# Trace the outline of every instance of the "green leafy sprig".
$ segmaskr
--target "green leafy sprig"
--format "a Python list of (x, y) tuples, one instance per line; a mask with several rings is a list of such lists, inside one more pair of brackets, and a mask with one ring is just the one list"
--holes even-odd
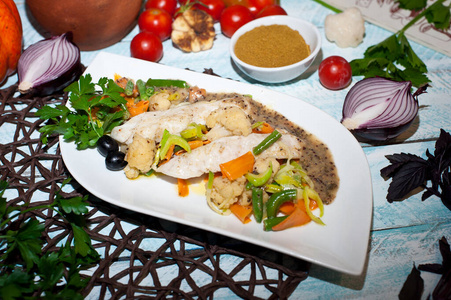
[[(99, 261), (99, 255), (92, 246), (90, 237), (85, 230), (85, 215), (88, 211), (86, 197), (76, 197), (69, 199), (65, 199), (57, 192), (54, 201), (49, 204), (28, 208), (24, 206), (7, 205), (6, 199), (3, 195), (8, 185), (5, 181), (0, 181), (0, 299), (83, 299), (80, 293), (90, 280), (81, 276), (80, 271), (87, 269)], [(72, 235), (69, 231), (65, 237), (58, 237), (66, 240), (59, 250), (43, 252), (44, 241), (42, 237), (45, 228), (44, 224), (32, 216), (25, 221), (20, 220), (19, 217), (32, 211), (42, 209), (49, 209), (55, 211), (71, 229)]]
[(427, 0), (397, 0), (400, 8), (417, 11), (422, 11), (400, 30), (380, 43), (369, 47), (364, 54), (364, 58), (352, 60), (351, 65), (353, 76), (363, 76), (366, 78), (379, 76), (399, 81), (411, 81), (414, 87), (419, 87), (431, 81), (427, 76), (427, 68), (423, 61), (416, 55), (405, 35), (405, 31), (421, 19), (425, 17), (428, 22), (438, 29), (447, 30), (450, 25), (450, 7), (443, 4), (446, 0), (438, 0), (426, 8)]
[[(77, 149), (82, 150), (96, 145), (98, 139), (105, 134), (109, 133), (115, 126), (120, 125), (123, 121), (127, 110), (125, 107), (126, 100), (121, 95), (125, 90), (119, 86), (111, 79), (104, 77), (99, 80), (97, 84), (92, 83), (92, 78), (90, 74), (86, 74), (85, 76), (81, 76), (78, 82), (74, 82), (64, 90), (70, 93), (69, 98), (71, 109), (64, 105), (58, 105), (54, 107), (47, 105), (37, 111), (35, 115), (42, 119), (51, 121), (39, 130), (42, 134), (41, 138), (44, 143), (48, 143), (48, 137), (55, 133), (62, 134), (65, 140), (73, 141), (77, 144)], [(102, 90), (95, 90), (97, 85)], [(114, 109), (118, 107), (122, 109)]]

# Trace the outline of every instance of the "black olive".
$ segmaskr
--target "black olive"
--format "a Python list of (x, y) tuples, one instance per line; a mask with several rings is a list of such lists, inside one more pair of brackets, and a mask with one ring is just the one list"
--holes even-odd
[(124, 153), (120, 151), (116, 151), (112, 152), (109, 152), (107, 156), (106, 155), (105, 163), (108, 170), (115, 171), (121, 170), (127, 165), (127, 161), (125, 161), (125, 153)]
[(99, 152), (102, 156), (107, 156), (108, 153), (118, 151), (119, 149), (119, 147), (117, 141), (116, 141), (108, 135), (104, 135), (98, 139), (97, 144), (97, 148)]

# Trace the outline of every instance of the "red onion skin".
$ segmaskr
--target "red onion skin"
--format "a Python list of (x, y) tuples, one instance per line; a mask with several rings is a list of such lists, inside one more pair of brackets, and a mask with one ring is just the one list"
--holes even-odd
[(377, 128), (367, 129), (369, 128), (361, 129), (355, 129), (350, 131), (355, 135), (360, 138), (371, 141), (379, 141), (384, 142), (393, 139), (397, 137), (401, 134), (408, 129), (415, 120), (414, 118), (412, 121), (402, 125), (396, 127), (388, 128)]
[[(49, 81), (33, 87), (28, 91), (29, 94), (34, 95), (45, 96), (53, 94), (57, 92), (61, 91), (71, 83), (79, 79), (84, 70), (84, 67), (81, 63), (81, 58), (79, 55), (77, 62), (68, 70), (62, 75), (57, 77), (53, 80)], [(77, 45), (72, 42), (73, 36), (72, 32), (66, 32), (66, 39), (76, 47), (78, 51), (80, 51)], [(44, 39), (46, 40), (53, 39), (52, 38)], [(20, 75), (19, 73), (19, 84), (20, 82)]]
[[(397, 137), (407, 130), (415, 120), (418, 114), (418, 102), (414, 94), (414, 99), (416, 103), (414, 104), (417, 111), (414, 117), (407, 122), (403, 124), (397, 125), (399, 126), (389, 127), (387, 124), (387, 127), (367, 128), (361, 128), (349, 130), (357, 137), (367, 141), (373, 141), (384, 142), (393, 139)], [(363, 80), (386, 80), (390, 81), (390, 79), (381, 78), (377, 77), (375, 78), (368, 78)], [(342, 121), (347, 117), (343, 109)]]

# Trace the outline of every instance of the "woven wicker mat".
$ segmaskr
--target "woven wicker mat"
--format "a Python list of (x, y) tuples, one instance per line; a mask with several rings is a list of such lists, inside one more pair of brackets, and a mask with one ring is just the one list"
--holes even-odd
[[(309, 264), (291, 257), (276, 252), (212, 233), (151, 217), (116, 207), (90, 195), (89, 201), (88, 232), (91, 237), (93, 245), (102, 257), (100, 263), (93, 268), (89, 284), (82, 294), (87, 297), (94, 295), (101, 299), (121, 299), (146, 298), (169, 299), (212, 299), (217, 296), (233, 294), (244, 299), (287, 299), (301, 282), (307, 278)], [(62, 161), (56, 135), (45, 145), (41, 143), (38, 129), (42, 122), (33, 115), (36, 110), (47, 104), (65, 104), (68, 95), (60, 94), (42, 98), (34, 97), (27, 98), (15, 95), (16, 85), (0, 90), (0, 142), (5, 141), (5, 133), (15, 138), (4, 143), (0, 143), (0, 179), (8, 182), (9, 186), (6, 195), (15, 194), (7, 199), (9, 204), (28, 203), (32, 206), (50, 203), (64, 180), (70, 176)], [(60, 242), (59, 236), (68, 230), (63, 222), (54, 216), (50, 209), (31, 212), (45, 221), (46, 231), (44, 237), (46, 241), (44, 251), (57, 249)], [(64, 190), (61, 196), (65, 198), (89, 194), (73, 179), (69, 186), (69, 191)], [(148, 247), (150, 239), (158, 242), (159, 247)], [(222, 288), (230, 291), (221, 293)]]

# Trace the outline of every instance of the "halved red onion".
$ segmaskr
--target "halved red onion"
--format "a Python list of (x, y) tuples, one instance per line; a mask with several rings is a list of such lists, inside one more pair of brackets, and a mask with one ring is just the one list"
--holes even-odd
[(80, 60), (80, 50), (72, 41), (72, 33), (68, 32), (59, 36), (55, 36), (48, 39), (42, 40), (28, 47), (22, 54), (18, 63), (19, 92), (24, 93), (33, 93), (41, 95), (48, 95), (63, 89), (71, 83), (79, 78), (83, 70)]
[(411, 91), (412, 85), (410, 81), (400, 82), (378, 77), (364, 79), (358, 82), (351, 88), (346, 97), (344, 102), (342, 124), (356, 135), (368, 139), (381, 141), (390, 139), (399, 135), (409, 127), (417, 115), (419, 108), (417, 95), (425, 91), (425, 87), (412, 95)]

